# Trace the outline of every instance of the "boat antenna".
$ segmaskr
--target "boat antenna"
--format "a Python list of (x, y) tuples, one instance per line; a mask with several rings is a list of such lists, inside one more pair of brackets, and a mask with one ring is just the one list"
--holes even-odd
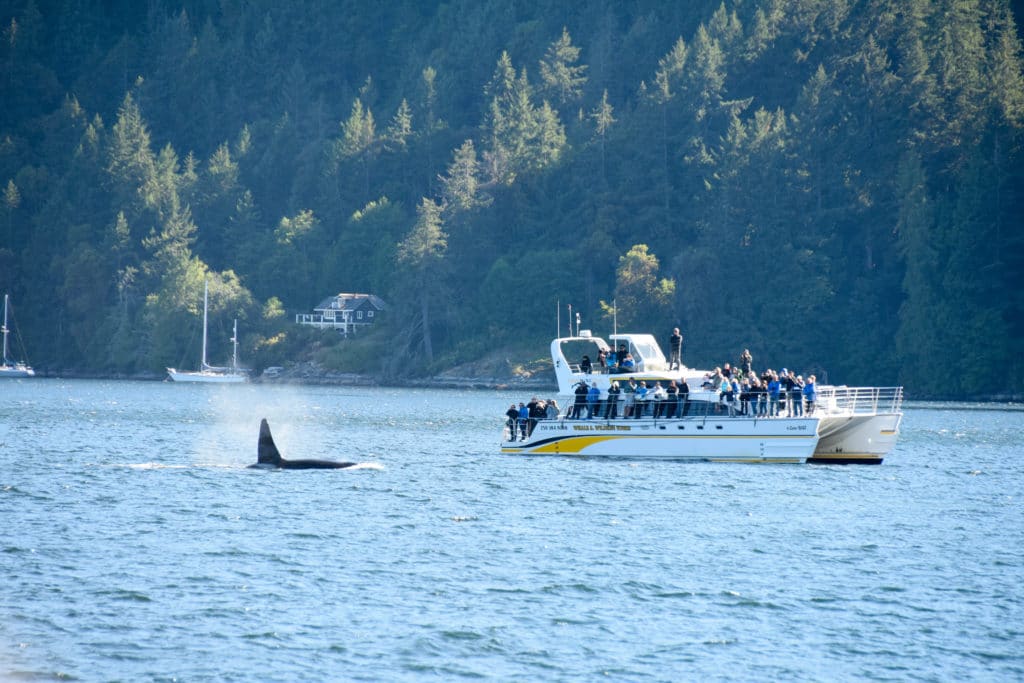
[(556, 338), (560, 337), (561, 332), (560, 329), (560, 300), (556, 300)]
[(617, 336), (617, 302), (614, 298), (612, 307), (613, 311), (613, 336)]
[(568, 304), (568, 314), (569, 318), (568, 322), (569, 328), (569, 335), (573, 337), (572, 324), (572, 304)]
[(581, 314), (577, 311), (575, 318), (576, 322), (576, 336), (579, 336), (580, 324), (581, 320), (580, 315)]

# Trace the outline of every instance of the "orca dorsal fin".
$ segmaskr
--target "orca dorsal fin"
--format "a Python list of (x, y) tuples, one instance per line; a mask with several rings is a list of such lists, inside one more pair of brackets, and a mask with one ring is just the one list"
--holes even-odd
[(267, 420), (265, 418), (261, 421), (258, 445), (258, 459), (257, 464), (264, 465), (280, 466), (282, 458), (274, 442)]

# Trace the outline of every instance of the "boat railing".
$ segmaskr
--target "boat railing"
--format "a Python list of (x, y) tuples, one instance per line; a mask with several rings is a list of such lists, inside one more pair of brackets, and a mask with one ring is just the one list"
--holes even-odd
[(881, 413), (897, 413), (901, 411), (903, 398), (903, 387), (863, 387), (829, 386), (818, 388), (817, 393), (818, 408), (831, 415), (871, 415)]
[(897, 413), (901, 411), (903, 396), (903, 387), (818, 387), (814, 411), (801, 399), (802, 411), (796, 412), (784, 395), (777, 401), (734, 401), (731, 407), (725, 400), (650, 400), (630, 402), (627, 396), (619, 396), (613, 410), (607, 399), (603, 399), (592, 409), (585, 404), (564, 406), (557, 417), (518, 418), (514, 421), (507, 418), (503, 439), (508, 442), (514, 428), (518, 437), (532, 432), (537, 423), (590, 421), (595, 422), (636, 419), (658, 422), (665, 420), (705, 420), (709, 418), (730, 417), (764, 420), (797, 417), (816, 417), (842, 415), (872, 415), (882, 413)]
[[(531, 434), (537, 423), (567, 422), (574, 423), (587, 421), (600, 423), (612, 420), (644, 420), (657, 423), (667, 420), (705, 421), (709, 418), (724, 417), (743, 417), (759, 419), (773, 419), (777, 417), (766, 414), (756, 415), (743, 415), (744, 407), (739, 401), (735, 401), (731, 409), (728, 403), (718, 400), (649, 400), (629, 402), (626, 396), (620, 396), (613, 412), (607, 400), (603, 398), (592, 412), (584, 405), (577, 409), (571, 403), (556, 417), (516, 418), (514, 426), (511, 418), (505, 419), (504, 440), (509, 441), (512, 428), (517, 429), (517, 439), (523, 434)], [(746, 408), (753, 410), (753, 405)], [(625, 414), (629, 407), (629, 415)]]

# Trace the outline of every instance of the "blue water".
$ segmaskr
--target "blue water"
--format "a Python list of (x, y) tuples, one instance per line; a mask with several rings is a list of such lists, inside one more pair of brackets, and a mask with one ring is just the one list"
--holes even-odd
[[(511, 393), (327, 387), (207, 386), (35, 379), (0, 383), (0, 680), (438, 681), (919, 680), (1023, 680), (1024, 665), (1024, 413), (1009, 406), (924, 405), (908, 408), (899, 445), (880, 467), (637, 462), (498, 455), (502, 415), (509, 403), (530, 397)], [(354, 460), (365, 464), (349, 471), (251, 471), (260, 417), (267, 417), (284, 456)]]

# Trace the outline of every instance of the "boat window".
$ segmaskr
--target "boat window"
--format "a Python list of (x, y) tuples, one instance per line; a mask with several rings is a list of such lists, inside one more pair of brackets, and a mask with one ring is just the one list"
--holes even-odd
[(584, 355), (588, 355), (596, 368), (597, 364), (597, 353), (601, 347), (595, 339), (589, 340), (576, 340), (566, 341), (561, 343), (561, 350), (563, 355), (571, 366), (579, 363)]
[(635, 342), (633, 345), (640, 356), (646, 360), (664, 360), (659, 348), (651, 344), (642, 342)]

